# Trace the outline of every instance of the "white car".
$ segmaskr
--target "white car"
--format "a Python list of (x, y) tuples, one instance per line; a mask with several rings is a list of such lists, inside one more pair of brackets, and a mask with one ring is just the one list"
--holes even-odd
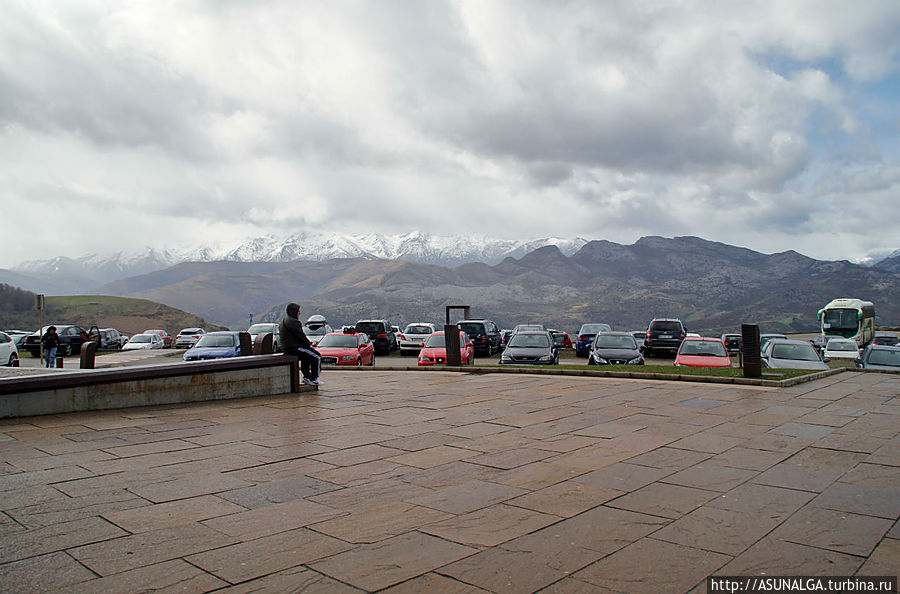
[(163, 339), (159, 334), (153, 333), (143, 333), (132, 336), (122, 348), (122, 350), (138, 350), (161, 349), (165, 348)]
[(11, 367), (18, 367), (18, 351), (14, 340), (7, 334), (3, 332), (0, 332), (0, 365), (3, 365)]
[(860, 353), (859, 349), (855, 340), (840, 338), (832, 338), (827, 342), (823, 352), (823, 356), (826, 360), (837, 359), (849, 359), (854, 360), (858, 358)]
[(412, 323), (407, 325), (406, 329), (397, 335), (400, 353), (401, 355), (412, 354), (419, 354), (429, 336), (434, 333), (436, 329), (434, 324), (428, 323)]
[(250, 326), (247, 331), (251, 337), (251, 343), (255, 344), (259, 336), (269, 333), (273, 334), (273, 351), (277, 353), (281, 351), (280, 331), (278, 323), (258, 323)]

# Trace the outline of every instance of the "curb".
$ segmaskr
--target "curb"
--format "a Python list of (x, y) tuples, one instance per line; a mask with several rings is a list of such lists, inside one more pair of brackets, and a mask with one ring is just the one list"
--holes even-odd
[(359, 371), (366, 372), (389, 371), (408, 371), (419, 372), (438, 371), (477, 374), (488, 374), (497, 373), (554, 376), (591, 377), (689, 382), (779, 388), (789, 387), (814, 381), (837, 374), (856, 370), (851, 368), (837, 368), (782, 380), (771, 380), (748, 378), (720, 377), (677, 374), (661, 374), (638, 372), (604, 371), (600, 370), (544, 369), (536, 369), (524, 367), (426, 366), (383, 366), (379, 367), (348, 367), (344, 369), (332, 367), (326, 369), (340, 371)]

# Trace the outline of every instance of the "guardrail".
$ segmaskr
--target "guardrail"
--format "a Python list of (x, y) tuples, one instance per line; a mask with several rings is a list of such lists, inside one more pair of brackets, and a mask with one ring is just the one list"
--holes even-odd
[(316, 386), (301, 385), (298, 359), (290, 354), (244, 356), (220, 360), (140, 365), (109, 369), (85, 369), (42, 374), (33, 376), (0, 378), (0, 418), (5, 418), (81, 411), (181, 403), (316, 391)]

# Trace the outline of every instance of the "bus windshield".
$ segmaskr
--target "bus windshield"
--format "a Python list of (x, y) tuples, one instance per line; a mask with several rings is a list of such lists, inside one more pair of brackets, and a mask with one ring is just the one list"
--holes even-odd
[(859, 327), (859, 318), (857, 310), (853, 309), (831, 309), (825, 311), (822, 323), (823, 330), (827, 333), (844, 332), (855, 332)]

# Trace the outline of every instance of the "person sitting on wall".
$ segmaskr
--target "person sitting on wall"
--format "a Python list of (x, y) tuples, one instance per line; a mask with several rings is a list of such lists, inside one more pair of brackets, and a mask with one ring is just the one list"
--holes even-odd
[(286, 316), (282, 319), (279, 329), (282, 349), (284, 353), (297, 356), (300, 360), (300, 368), (303, 379), (303, 383), (317, 386), (323, 383), (319, 378), (321, 370), (321, 356), (306, 336), (299, 321), (300, 307), (298, 303), (288, 303), (286, 310)]

